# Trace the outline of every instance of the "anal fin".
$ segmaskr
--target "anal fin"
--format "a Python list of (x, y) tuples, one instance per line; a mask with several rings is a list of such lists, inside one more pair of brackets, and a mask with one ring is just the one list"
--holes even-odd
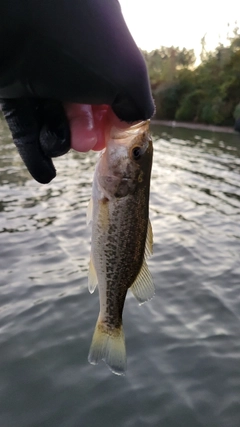
[(136, 279), (130, 289), (137, 300), (138, 300), (139, 304), (141, 304), (153, 298), (153, 297), (155, 293), (155, 288), (153, 283), (151, 274), (149, 270), (146, 262), (144, 258), (144, 260), (140, 271)]
[(145, 246), (145, 257), (148, 257), (153, 254), (153, 235), (152, 228), (150, 220), (148, 220), (148, 225), (146, 241)]

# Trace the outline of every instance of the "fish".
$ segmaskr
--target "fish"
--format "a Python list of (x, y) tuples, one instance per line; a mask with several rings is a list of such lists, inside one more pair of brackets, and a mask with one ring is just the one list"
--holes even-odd
[(101, 153), (95, 169), (92, 188), (92, 196), (88, 206), (87, 215), (87, 223), (92, 222), (91, 249), (88, 278), (88, 286), (90, 293), (93, 293), (97, 285), (99, 290), (100, 310), (89, 352), (88, 359), (91, 364), (96, 364), (103, 359), (113, 373), (124, 376), (127, 366), (125, 339), (122, 323), (122, 315), (126, 296), (129, 288), (140, 304), (154, 297), (155, 290), (152, 278), (145, 259), (152, 254), (153, 238), (151, 224), (149, 218), (149, 199), (153, 149), (148, 120), (124, 130), (113, 128), (105, 148)]

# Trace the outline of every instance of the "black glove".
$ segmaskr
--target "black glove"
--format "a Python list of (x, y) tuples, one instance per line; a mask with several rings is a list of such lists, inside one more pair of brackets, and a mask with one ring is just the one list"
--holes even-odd
[(70, 131), (61, 102), (71, 102), (93, 104), (109, 104), (119, 118), (129, 122), (148, 119), (152, 116), (154, 109), (145, 63), (126, 26), (117, 0), (43, 0), (39, 1), (29, 0), (18, 2), (14, 0), (0, 0), (0, 62), (0, 97), (3, 111), (20, 154), (33, 177), (40, 182), (47, 183), (55, 176), (55, 170), (50, 157), (66, 153), (70, 147)]
[(48, 101), (24, 98), (22, 99), (6, 99), (2, 104), (2, 109), (17, 148), (21, 157), (32, 176), (40, 183), (47, 183), (53, 179), (56, 175), (56, 171), (51, 158), (63, 155), (69, 151), (70, 147), (70, 134), (69, 125), (63, 107), (59, 101)]

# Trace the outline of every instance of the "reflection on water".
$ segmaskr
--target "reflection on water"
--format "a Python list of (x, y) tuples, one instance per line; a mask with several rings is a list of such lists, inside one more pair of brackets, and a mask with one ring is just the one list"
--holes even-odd
[(97, 154), (71, 153), (54, 161), (59, 175), (50, 185), (40, 185), (31, 179), (21, 161), (4, 124), (0, 123), (0, 324), (0, 425), (5, 427), (47, 427), (112, 426), (113, 420), (127, 427), (154, 425), (164, 427), (238, 427), (240, 418), (239, 400), (240, 396), (239, 358), (240, 354), (240, 265), (239, 261), (240, 237), (239, 219), (240, 211), (240, 135), (211, 134), (205, 131), (152, 127), (155, 143), (150, 212), (154, 234), (154, 254), (149, 263), (157, 291), (152, 301), (140, 307), (129, 294), (124, 313), (128, 361), (127, 377), (120, 378), (112, 375), (102, 362), (96, 367), (87, 364), (87, 355), (98, 312), (98, 295), (88, 293), (86, 280), (90, 246), (90, 230), (86, 227), (85, 212), (90, 195), (93, 172)]

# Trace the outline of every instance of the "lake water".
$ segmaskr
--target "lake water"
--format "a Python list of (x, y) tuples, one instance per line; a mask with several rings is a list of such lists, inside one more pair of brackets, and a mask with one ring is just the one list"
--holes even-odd
[(91, 366), (86, 359), (99, 309), (98, 294), (90, 295), (87, 288), (87, 275), (90, 246), (90, 228), (86, 227), (86, 208), (90, 196), (96, 153), (82, 154), (73, 152), (55, 161), (58, 173), (57, 178), (47, 186), (36, 183), (29, 175), (19, 157), (5, 125), (0, 122), (0, 382), (0, 427), (128, 427), (149, 426), (172, 427), (240, 427), (240, 165), (240, 135), (215, 134), (191, 130), (152, 127), (155, 150), (151, 189), (150, 212), (154, 234), (154, 254), (148, 262), (156, 287), (156, 297), (141, 307), (129, 293), (125, 304), (124, 321), (128, 360), (127, 376), (123, 377), (113, 375), (102, 361), (98, 366)]

